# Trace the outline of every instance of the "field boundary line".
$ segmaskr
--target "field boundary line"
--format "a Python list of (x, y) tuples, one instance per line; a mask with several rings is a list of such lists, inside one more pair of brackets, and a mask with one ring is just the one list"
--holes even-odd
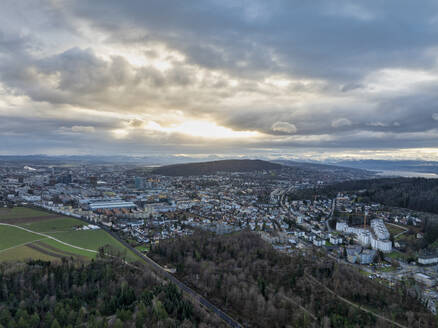
[(79, 231), (77, 230), (67, 230), (63, 231), (45, 231), (39, 232), (45, 234), (50, 234), (48, 233), (52, 234), (63, 233), (72, 232)]
[(0, 249), (0, 254), (9, 250), (30, 244), (40, 241), (48, 239), (49, 238), (41, 238), (43, 239), (39, 239), (31, 241), (17, 245), (15, 245), (11, 247), (1, 250)]
[(33, 231), (29, 229), (15, 225), (3, 223), (0, 223), (0, 225), (4, 226), (8, 226), (16, 228), (32, 233), (45, 237), (47, 238), (45, 239), (51, 239), (57, 242), (62, 244), (76, 249), (90, 252), (94, 253), (98, 253), (97, 251), (73, 245), (60, 240), (52, 236), (42, 233)]

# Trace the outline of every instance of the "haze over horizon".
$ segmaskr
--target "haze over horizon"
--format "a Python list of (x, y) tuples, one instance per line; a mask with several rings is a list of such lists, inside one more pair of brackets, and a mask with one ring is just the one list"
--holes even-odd
[(311, 1), (193, 1), (181, 3), (177, 1), (117, 1), (5, 0), (0, 3), (0, 154), (33, 154), (66, 155), (71, 154), (159, 156), (179, 155), (198, 157), (218, 156), (231, 157), (243, 156), (296, 158), (318, 160), (331, 159), (411, 159), (438, 160), (438, 3), (425, 0), (421, 5), (406, 1)]

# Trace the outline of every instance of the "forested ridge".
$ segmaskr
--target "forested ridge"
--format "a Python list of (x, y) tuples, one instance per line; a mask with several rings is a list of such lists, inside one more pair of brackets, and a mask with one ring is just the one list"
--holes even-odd
[(154, 174), (173, 176), (186, 176), (209, 175), (215, 174), (218, 172), (244, 172), (268, 170), (278, 170), (283, 167), (279, 164), (261, 160), (256, 160), (242, 159), (240, 160), (225, 160), (205, 162), (179, 164), (169, 165), (156, 168), (153, 171)]
[(112, 259), (99, 259), (86, 265), (70, 261), (55, 263), (39, 261), (31, 261), (27, 263), (9, 263), (0, 265), (0, 327), (11, 328), (44, 327), (94, 327), (98, 328), (111, 327), (219, 327), (224, 326), (216, 317), (212, 317), (184, 298), (174, 285), (160, 283), (145, 270), (126, 265), (123, 261)]
[(386, 178), (382, 179), (358, 180), (347, 181), (327, 186), (316, 190), (312, 189), (300, 190), (292, 194), (292, 198), (299, 199), (312, 199), (316, 194), (334, 197), (339, 192), (360, 192), (360, 196), (364, 201), (376, 202), (395, 207), (401, 207), (424, 212), (438, 213), (438, 179), (412, 178)]
[(368, 279), (354, 269), (337, 263), (326, 256), (312, 251), (305, 255), (297, 253), (290, 256), (275, 250), (255, 233), (243, 232), (220, 236), (202, 232), (176, 240), (162, 242), (152, 250), (151, 256), (163, 264), (170, 264), (176, 267), (178, 277), (199, 291), (214, 303), (248, 327), (391, 327), (391, 324), (346, 304), (314, 282), (312, 277), (347, 299), (409, 327), (421, 322), (421, 327), (435, 327), (435, 319), (415, 297), (416, 292), (401, 284), (393, 289), (386, 288)]

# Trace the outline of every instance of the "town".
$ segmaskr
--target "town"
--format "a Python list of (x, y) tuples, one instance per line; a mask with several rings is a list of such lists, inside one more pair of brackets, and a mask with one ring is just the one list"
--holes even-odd
[[(129, 165), (74, 165), (70, 166), (44, 165), (19, 165), (0, 166), (0, 203), (2, 207), (25, 206), (41, 208), (57, 213), (86, 220), (91, 223), (83, 229), (97, 229), (102, 226), (115, 232), (133, 247), (147, 254), (151, 248), (165, 240), (193, 234), (200, 230), (223, 234), (244, 230), (253, 231), (279, 251), (289, 254), (316, 249), (340, 263), (356, 267), (363, 275), (391, 288), (397, 281), (416, 285), (417, 295), (434, 315), (438, 299), (438, 253), (431, 251), (416, 251), (416, 242), (423, 239), (424, 216), (409, 210), (388, 207), (378, 203), (367, 203), (362, 201), (359, 193), (338, 193), (333, 199), (317, 193), (320, 188), (335, 182), (370, 177), (366, 171), (352, 171), (327, 168), (323, 170), (297, 170), (284, 165), (280, 170), (261, 170), (249, 172), (220, 172), (210, 175), (184, 176), (168, 176), (152, 174), (152, 168), (140, 168)], [(296, 199), (294, 192), (305, 189), (314, 191), (313, 199)]]

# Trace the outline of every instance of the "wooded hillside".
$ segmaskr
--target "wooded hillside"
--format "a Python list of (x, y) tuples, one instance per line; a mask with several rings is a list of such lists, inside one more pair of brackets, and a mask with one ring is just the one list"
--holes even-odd
[(404, 285), (400, 285), (393, 289), (389, 289), (368, 279), (350, 267), (338, 264), (324, 255), (315, 253), (288, 255), (280, 253), (254, 233), (244, 232), (219, 236), (201, 232), (188, 237), (176, 240), (162, 242), (152, 250), (154, 259), (164, 264), (170, 264), (176, 267), (178, 276), (245, 325), (251, 327), (391, 327), (391, 324), (344, 302), (326, 290), (324, 285), (348, 300), (412, 328), (413, 323), (422, 322), (422, 327), (435, 327), (435, 318), (413, 297), (415, 292), (410, 290)]
[(171, 284), (161, 284), (145, 270), (140, 270), (119, 260), (108, 259), (98, 259), (87, 265), (66, 261), (57, 264), (41, 261), (33, 261), (26, 263), (9, 263), (0, 265), (0, 327), (16, 328), (41, 327), (91, 327), (96, 328), (115, 327), (119, 328), (126, 327), (224, 327), (223, 323), (207, 314), (182, 296), (177, 288)]
[(347, 181), (327, 186), (316, 191), (312, 189), (298, 191), (292, 196), (296, 199), (313, 199), (315, 194), (324, 195), (334, 197), (339, 192), (360, 192), (360, 196), (364, 201), (376, 202), (395, 207), (401, 207), (424, 212), (438, 213), (438, 179), (412, 178), (387, 178), (383, 179), (376, 179)]
[(207, 175), (211, 175), (220, 172), (246, 172), (266, 170), (272, 170), (281, 169), (282, 165), (261, 160), (252, 160), (244, 159), (242, 160), (226, 160), (207, 162), (194, 163), (180, 164), (164, 166), (154, 169), (153, 172), (155, 174), (171, 176), (186, 176)]

